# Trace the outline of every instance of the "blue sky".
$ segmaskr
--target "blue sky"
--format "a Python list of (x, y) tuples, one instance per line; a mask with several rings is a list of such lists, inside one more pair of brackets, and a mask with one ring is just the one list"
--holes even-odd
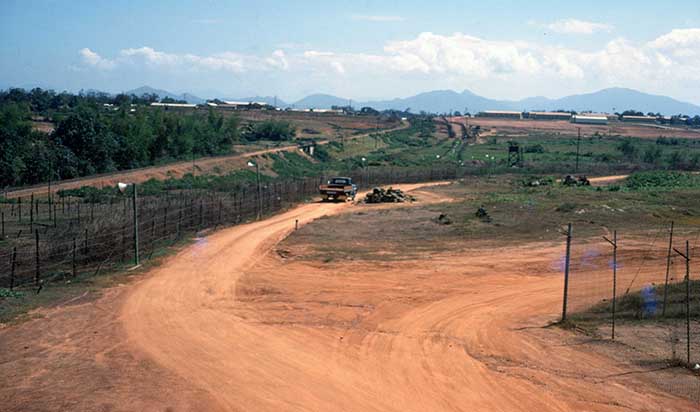
[(3, 0), (0, 9), (0, 87), (37, 85), (72, 91), (92, 88), (114, 92), (146, 85), (178, 92), (187, 91), (207, 97), (241, 97), (251, 95), (276, 95), (289, 101), (320, 91), (357, 100), (400, 97), (435, 89), (470, 90), (488, 97), (513, 99), (537, 95), (556, 97), (614, 86), (630, 87), (700, 104), (700, 9), (696, 0), (665, 2), (624, 1), (606, 2), (504, 1), (380, 1), (179, 1), (26, 1)]

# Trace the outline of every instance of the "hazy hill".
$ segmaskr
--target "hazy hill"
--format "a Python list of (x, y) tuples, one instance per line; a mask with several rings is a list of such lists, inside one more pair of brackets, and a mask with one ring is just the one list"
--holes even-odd
[(133, 94), (137, 96), (140, 96), (144, 94), (154, 94), (158, 95), (160, 99), (167, 97), (177, 100), (184, 100), (189, 103), (196, 104), (200, 104), (206, 101), (192, 94), (188, 93), (178, 94), (172, 93), (168, 91), (160, 89), (156, 89), (149, 86), (141, 86), (141, 87), (131, 90), (123, 92), (128, 95)]
[[(346, 106), (349, 104), (350, 100), (346, 98), (342, 98), (326, 94), (312, 94), (301, 99), (291, 104), (296, 108), (330, 108), (333, 106)], [(354, 102), (353, 105), (357, 105)]]

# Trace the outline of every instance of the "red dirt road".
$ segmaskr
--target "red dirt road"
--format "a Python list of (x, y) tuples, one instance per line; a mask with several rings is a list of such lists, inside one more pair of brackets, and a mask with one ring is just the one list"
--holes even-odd
[[(302, 223), (352, 207), (346, 204), (308, 204), (267, 220), (224, 230), (200, 240), (152, 272), (148, 278), (134, 286), (124, 302), (120, 319), (134, 352), (141, 353), (209, 397), (206, 410), (278, 411), (282, 410), (415, 411), (461, 410), (466, 411), (695, 411), (692, 403), (663, 394), (634, 373), (639, 370), (568, 343), (568, 332), (542, 328), (560, 310), (561, 277), (550, 266), (561, 254), (561, 245), (534, 244), (508, 251), (481, 249), (463, 255), (439, 256), (402, 265), (348, 264), (346, 272), (329, 271), (322, 265), (287, 263), (268, 252), (292, 230), (295, 218)], [(188, 405), (184, 400), (173, 400), (173, 404)], [(419, 186), (403, 185), (404, 190)]]

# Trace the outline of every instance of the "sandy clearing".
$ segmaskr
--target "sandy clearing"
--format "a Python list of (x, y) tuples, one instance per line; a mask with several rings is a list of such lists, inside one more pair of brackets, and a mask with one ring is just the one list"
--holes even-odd
[(602, 136), (615, 135), (630, 136), (644, 138), (657, 138), (661, 136), (670, 137), (693, 138), (700, 138), (700, 130), (677, 127), (659, 127), (655, 125), (635, 124), (619, 122), (612, 122), (607, 125), (594, 125), (578, 124), (567, 121), (554, 120), (510, 119), (475, 117), (471, 118), (457, 117), (449, 117), (448, 120), (453, 123), (465, 123), (473, 126), (478, 125), (484, 128), (492, 128), (502, 133), (511, 134), (525, 133), (526, 137), (528, 132), (557, 133), (564, 135), (577, 135), (579, 127), (583, 136), (589, 136), (597, 133)]
[[(567, 344), (565, 331), (552, 330), (545, 338), (529, 332), (555, 319), (560, 304), (561, 278), (545, 267), (561, 255), (561, 245), (536, 245), (412, 263), (410, 268), (385, 267), (367, 275), (356, 266), (343, 273), (299, 265), (286, 266), (267, 253), (292, 230), (295, 218), (304, 224), (316, 218), (348, 210), (349, 204), (308, 204), (266, 220), (224, 230), (198, 241), (159, 268), (131, 291), (122, 308), (121, 321), (135, 352), (141, 352), (212, 398), (207, 410), (342, 410), (415, 411), (440, 410), (489, 411), (624, 411), (693, 410), (691, 403), (665, 395), (637, 378), (606, 379), (635, 369)], [(332, 322), (333, 312), (319, 313), (301, 297), (312, 295), (314, 304), (327, 309), (327, 294), (336, 289), (342, 301), (334, 306), (346, 308), (374, 308), (350, 323)], [(262, 299), (245, 293), (251, 290), (278, 297), (273, 306), (262, 306)], [(421, 299), (407, 297), (406, 289), (420, 291), (441, 286)], [(272, 287), (264, 286), (267, 278), (279, 279)], [(421, 185), (399, 185), (403, 190), (418, 189)], [(411, 281), (405, 277), (417, 270), (422, 272)], [(302, 321), (288, 318), (296, 312)], [(362, 293), (352, 288), (359, 283)], [(460, 279), (459, 288), (451, 284)]]
[(588, 179), (592, 186), (600, 186), (605, 185), (616, 182), (626, 179), (630, 175), (614, 175), (612, 176), (593, 177)]

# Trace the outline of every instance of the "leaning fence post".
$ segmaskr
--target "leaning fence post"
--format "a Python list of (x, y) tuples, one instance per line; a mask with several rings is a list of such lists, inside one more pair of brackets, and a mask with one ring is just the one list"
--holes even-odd
[(566, 320), (567, 313), (568, 293), (569, 276), (570, 254), (572, 234), (572, 225), (570, 222), (568, 225), (566, 245), (565, 270), (564, 288), (563, 297), (562, 321)]
[(671, 260), (673, 241), (674, 222), (672, 221), (671, 223), (669, 241), (667, 257), (666, 274), (665, 278), (662, 316), (665, 317), (667, 304), (668, 292), (668, 285), (669, 281)]
[(15, 275), (16, 262), (17, 248), (15, 245), (13, 248), (11, 264), (10, 283), (10, 290), (13, 290), (14, 287)]
[(40, 277), (40, 265), (39, 244), (39, 233), (38, 229), (36, 230), (35, 231), (35, 256), (36, 260), (35, 265), (35, 285), (39, 287)]

